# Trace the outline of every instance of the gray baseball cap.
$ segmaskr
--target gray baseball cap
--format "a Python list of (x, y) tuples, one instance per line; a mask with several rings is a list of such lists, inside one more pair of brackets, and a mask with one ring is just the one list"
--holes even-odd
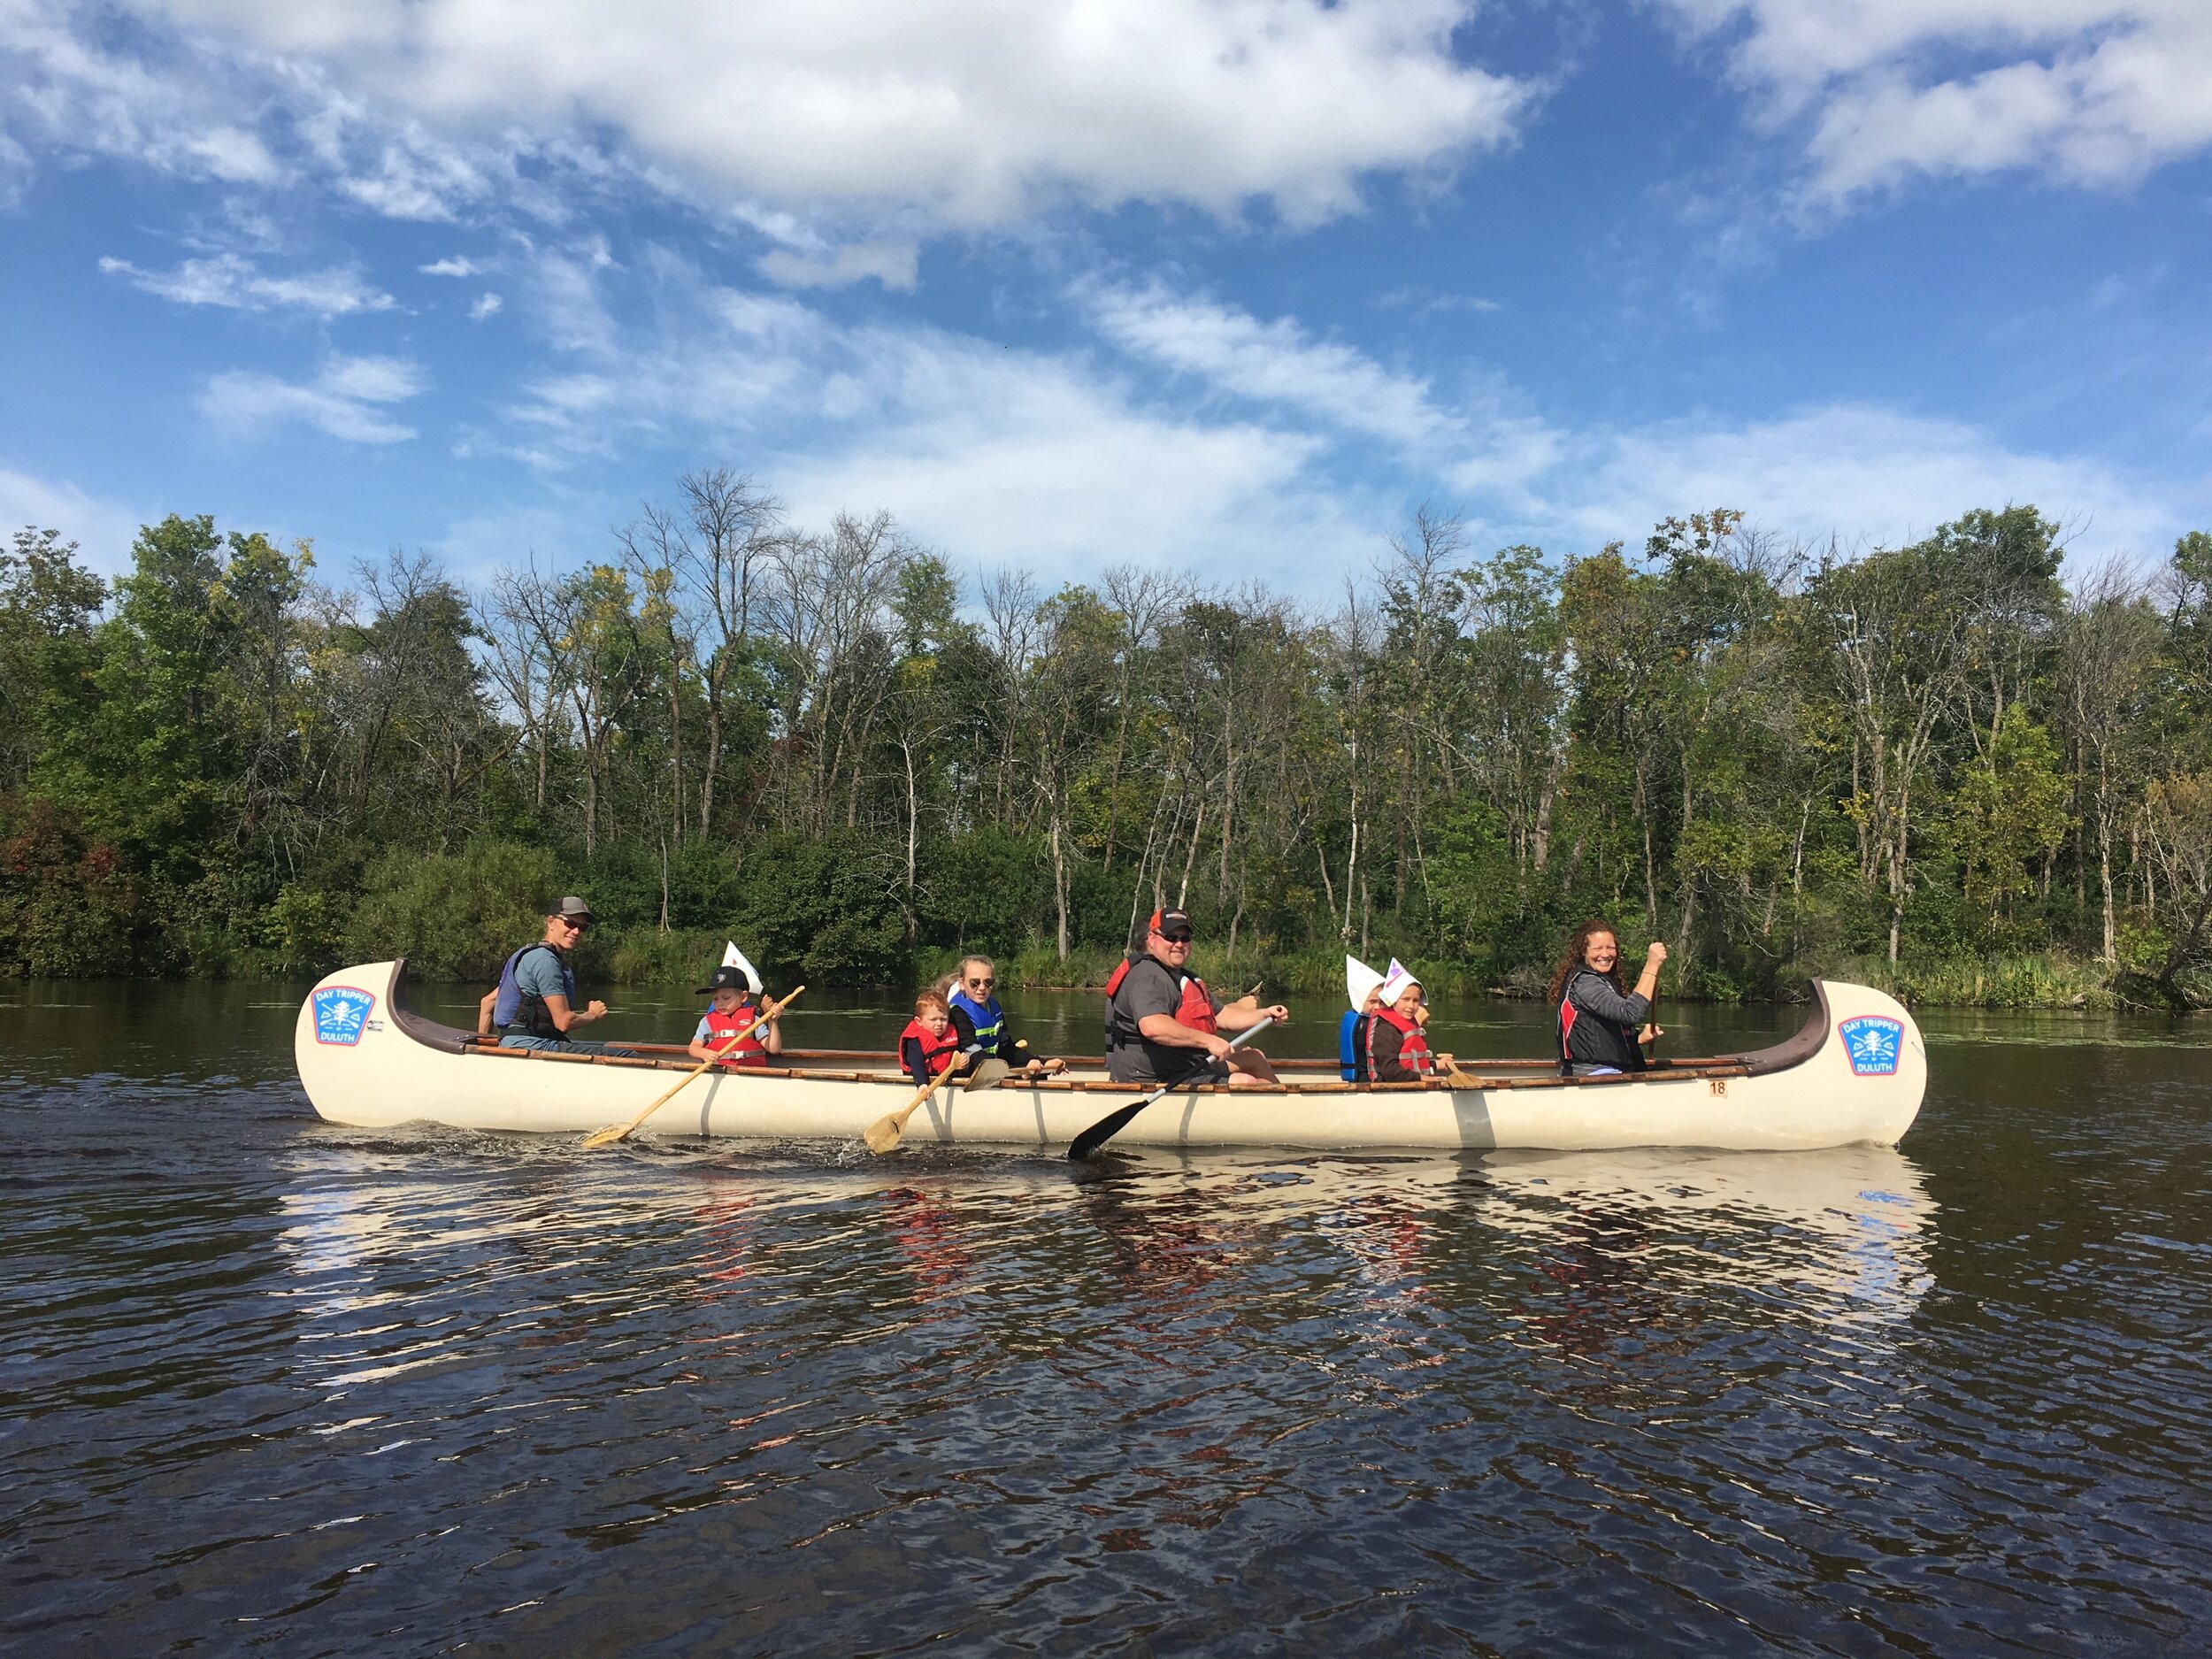
[(594, 919), (594, 913), (583, 899), (573, 895), (563, 897), (548, 915), (588, 921)]

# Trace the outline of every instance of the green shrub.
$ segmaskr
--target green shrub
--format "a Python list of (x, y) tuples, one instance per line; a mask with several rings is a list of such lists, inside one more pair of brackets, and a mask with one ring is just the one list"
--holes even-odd
[(346, 959), (349, 924), (357, 902), (342, 895), (301, 884), (284, 887), (267, 913), (267, 931), (283, 972), (318, 975), (341, 964)]
[(510, 841), (480, 841), (454, 854), (424, 856), (396, 849), (372, 866), (347, 933), (349, 952), (358, 961), (406, 956), (418, 976), (426, 979), (488, 980), (495, 976), (509, 952), (541, 935), (544, 913), (565, 891), (558, 864), (550, 852)]
[(701, 929), (673, 929), (664, 934), (654, 926), (603, 930), (595, 946), (598, 959), (605, 962), (603, 978), (612, 983), (651, 985), (703, 984), (708, 974), (720, 963), (727, 935), (726, 932)]
[(739, 895), (727, 928), (762, 969), (816, 984), (885, 984), (903, 982), (912, 968), (905, 918), (895, 895), (902, 876), (884, 846), (861, 834), (839, 831), (819, 840), (795, 832), (762, 837), (746, 850), (740, 873)]
[(0, 969), (40, 977), (81, 977), (132, 972), (136, 966), (134, 937), (142, 907), (140, 887), (109, 846), (89, 843), (75, 819), (47, 801), (23, 806), (0, 796)]

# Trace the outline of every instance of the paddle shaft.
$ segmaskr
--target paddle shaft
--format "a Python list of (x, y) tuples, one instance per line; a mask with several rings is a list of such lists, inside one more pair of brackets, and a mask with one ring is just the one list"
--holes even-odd
[(886, 1153), (896, 1147), (908, 1120), (926, 1102), (960, 1071), (960, 1062), (981, 1053), (980, 1045), (956, 1052), (941, 1073), (929, 1079), (905, 1106), (880, 1119), (865, 1133), (864, 1140), (872, 1152)]
[[(1194, 1086), (1195, 1079), (1186, 1078), (1164, 1084), (1145, 1098), (1118, 1110), (1083, 1132), (1070, 1143), (1069, 1160), (1079, 1162), (1116, 1134), (1144, 1110), (1177, 1088)], [(1275, 1022), (1274, 1016), (1265, 1017), (1229, 1041), (1232, 1050), (1248, 1042)]]
[(770, 1002), (757, 1012), (755, 1019), (733, 1035), (721, 1049), (716, 1050), (626, 1124), (618, 1126), (613, 1133), (603, 1129), (585, 1139), (585, 1147), (611, 1144), (626, 1138), (666, 1102), (710, 1067), (726, 1057), (737, 1041), (779, 1015), (805, 988), (802, 985), (779, 1001)]

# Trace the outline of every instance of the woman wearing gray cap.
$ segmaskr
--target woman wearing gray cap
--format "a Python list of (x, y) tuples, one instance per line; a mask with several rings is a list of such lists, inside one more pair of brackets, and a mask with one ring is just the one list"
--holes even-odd
[(607, 1011), (603, 1002), (595, 1001), (580, 1011), (576, 1007), (576, 980), (565, 956), (593, 921), (593, 912), (581, 898), (569, 895), (547, 915), (543, 938), (514, 952), (503, 965), (497, 988), (480, 1002), (479, 1034), (488, 1035), (496, 1028), (501, 1047), (602, 1052), (605, 1045), (575, 1041), (570, 1035), (576, 1026), (601, 1018)]

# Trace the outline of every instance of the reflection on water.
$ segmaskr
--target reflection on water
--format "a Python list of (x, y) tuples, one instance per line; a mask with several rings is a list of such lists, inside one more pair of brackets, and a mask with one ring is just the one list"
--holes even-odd
[(156, 1651), (856, 1653), (951, 1643), (955, 1651), (2159, 1652), (2185, 1649), (2212, 1612), (2212, 1537), (2199, 1495), (2212, 1402), (2201, 1336), (2212, 1311), (2206, 1079), (2185, 1048), (1976, 1041), (1971, 1065), (1938, 1066), (1929, 1114), (1903, 1148), (1801, 1154), (1117, 1155), (1094, 1165), (925, 1147), (878, 1161), (854, 1148), (645, 1143), (592, 1156), (550, 1139), (336, 1129), (310, 1118), (251, 1010), (163, 1029), (157, 1002), (127, 1022), (173, 1069), (91, 1076), (52, 1025), (0, 1032), (5, 1134), (0, 1291), (0, 1646), (32, 1654)]

